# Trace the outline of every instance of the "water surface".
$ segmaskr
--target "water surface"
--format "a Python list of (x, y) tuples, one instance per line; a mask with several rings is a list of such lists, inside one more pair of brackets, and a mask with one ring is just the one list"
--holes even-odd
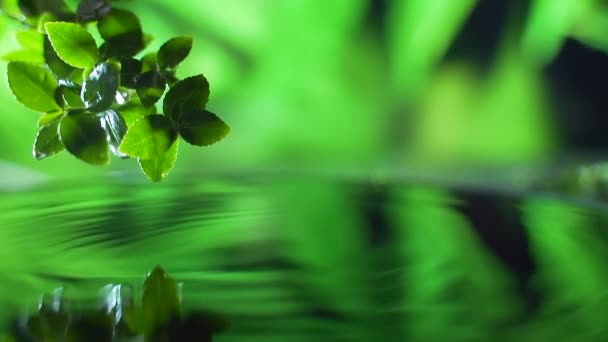
[(590, 205), (544, 193), (522, 194), (429, 184), (315, 177), (256, 177), (224, 176), (192, 181), (193, 177), (182, 177), (157, 185), (117, 177), (99, 181), (46, 182), (29, 189), (0, 193), (0, 320), (8, 330), (12, 319), (24, 312), (34, 310), (40, 294), (61, 287), (74, 299), (93, 299), (103, 284), (125, 282), (140, 286), (145, 274), (158, 263), (183, 285), (184, 309), (207, 308), (222, 312), (232, 320), (233, 329), (216, 340), (227, 341), (605, 341), (608, 334), (608, 270), (608, 214), (602, 202)]

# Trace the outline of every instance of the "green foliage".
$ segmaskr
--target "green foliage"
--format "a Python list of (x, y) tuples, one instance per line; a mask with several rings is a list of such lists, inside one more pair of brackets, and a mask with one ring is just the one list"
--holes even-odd
[(79, 68), (85, 68), (93, 66), (97, 61), (99, 57), (99, 52), (95, 41), (92, 35), (84, 28), (79, 25), (74, 23), (52, 22), (47, 22), (45, 26), (47, 34), (57, 55), (65, 62), (70, 65)]
[(224, 331), (228, 328), (228, 321), (220, 314), (204, 311), (195, 311), (185, 315), (182, 311), (177, 283), (158, 265), (144, 279), (142, 301), (136, 305), (128, 290), (128, 285), (108, 285), (103, 289), (107, 290), (102, 302), (103, 306), (95, 309), (75, 310), (68, 306), (69, 301), (60, 293), (55, 293), (52, 298), (42, 297), (38, 312), (25, 318), (23, 329), (19, 333), (37, 341), (123, 341), (130, 340), (157, 341), (210, 341), (214, 334)]
[[(202, 74), (179, 80), (176, 76), (176, 69), (188, 56), (192, 48), (192, 38), (183, 36), (173, 38), (164, 43), (158, 51), (144, 52), (152, 37), (144, 33), (139, 18), (133, 12), (113, 7), (110, 0), (81, 0), (75, 13), (61, 0), (17, 0), (17, 13), (10, 14), (13, 19), (19, 17), (29, 29), (15, 33), (21, 48), (2, 57), (8, 61), (7, 75), (10, 88), (16, 99), (29, 108), (42, 113), (38, 121), (39, 131), (35, 140), (33, 154), (39, 160), (52, 156), (65, 150), (84, 162), (94, 165), (107, 165), (110, 161), (110, 152), (119, 158), (137, 158), (142, 170), (151, 181), (158, 182), (168, 175), (176, 161), (180, 137), (192, 145), (207, 146), (224, 138), (230, 131), (228, 126), (217, 116), (206, 109), (209, 96), (209, 83)], [(89, 29), (96, 29), (103, 41), (99, 47)], [(162, 105), (163, 114), (159, 114), (156, 105), (169, 88)]]
[(22, 62), (9, 62), (7, 69), (7, 73), (9, 86), (16, 98), (27, 107), (34, 110), (44, 112), (49, 112), (61, 109), (61, 107), (57, 102), (55, 95), (58, 88), (58, 83), (50, 72), (40, 67)]

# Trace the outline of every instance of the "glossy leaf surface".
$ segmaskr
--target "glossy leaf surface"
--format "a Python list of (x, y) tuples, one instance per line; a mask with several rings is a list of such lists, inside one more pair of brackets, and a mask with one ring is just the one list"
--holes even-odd
[(71, 113), (62, 119), (60, 126), (60, 136), (67, 150), (76, 157), (90, 164), (97, 165), (105, 165), (109, 163), (109, 148), (106, 133), (101, 124), (101, 120), (89, 112), (81, 112), (77, 113)]

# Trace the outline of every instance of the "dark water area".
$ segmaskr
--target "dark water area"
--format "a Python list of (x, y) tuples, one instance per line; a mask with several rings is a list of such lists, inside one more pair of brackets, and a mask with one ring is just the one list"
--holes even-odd
[(27, 190), (4, 192), (0, 197), (0, 320), (6, 333), (18, 317), (35, 309), (41, 293), (51, 293), (59, 288), (76, 301), (94, 304), (104, 284), (129, 283), (137, 290), (147, 272), (159, 263), (182, 285), (182, 298), (185, 311), (204, 308), (224, 313), (231, 321), (232, 329), (216, 338), (221, 341), (606, 341), (608, 309), (608, 211), (603, 203), (589, 205), (547, 193), (511, 193), (442, 185), (327, 178), (214, 177), (206, 179), (177, 176), (158, 186), (111, 177), (105, 182), (79, 181), (43, 184)]

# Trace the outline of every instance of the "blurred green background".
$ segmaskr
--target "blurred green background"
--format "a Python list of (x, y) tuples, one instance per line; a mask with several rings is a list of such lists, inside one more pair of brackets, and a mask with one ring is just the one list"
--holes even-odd
[[(190, 58), (181, 66), (178, 77), (204, 73), (212, 85), (210, 108), (220, 114), (234, 129), (226, 141), (201, 150), (187, 146), (181, 148), (176, 170), (309, 169), (354, 169), (459, 166), (503, 166), (537, 163), (577, 151), (597, 151), (608, 144), (602, 135), (606, 106), (601, 93), (606, 94), (608, 35), (608, 2), (601, 0), (476, 1), (472, 0), (340, 0), (325, 1), (297, 0), (284, 1), (254, 0), (196, 1), (136, 0), (116, 4), (139, 14), (145, 31), (156, 37), (151, 50), (175, 35), (193, 35), (195, 44)], [(133, 170), (136, 163), (116, 160), (109, 169), (89, 167), (66, 154), (37, 163), (31, 156), (36, 115), (19, 104), (4, 86), (0, 88), (1, 114), (5, 124), (0, 127), (0, 160), (46, 174), (65, 176)], [(12, 34), (18, 24), (3, 19), (0, 23), (0, 54), (6, 53), (18, 46)], [(0, 73), (4, 75), (6, 63), (1, 64)]]

